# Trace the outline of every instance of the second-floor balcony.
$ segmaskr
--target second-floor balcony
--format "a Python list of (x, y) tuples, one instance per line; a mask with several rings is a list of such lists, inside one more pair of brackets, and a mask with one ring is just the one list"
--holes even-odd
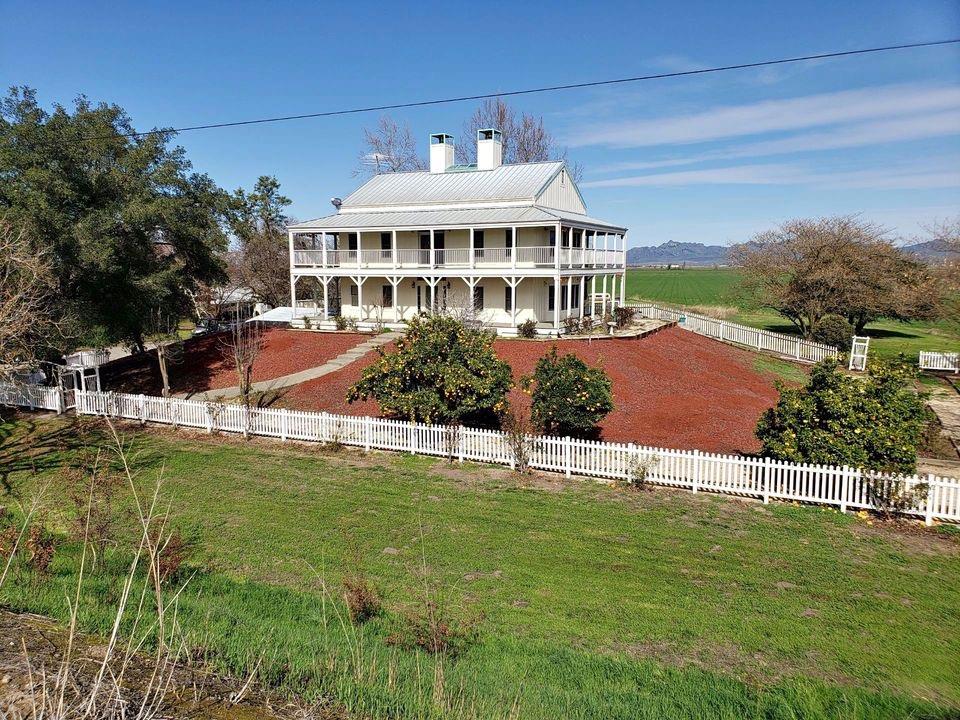
[(516, 268), (523, 269), (558, 267), (568, 268), (622, 267), (624, 263), (624, 251), (598, 248), (557, 247), (553, 246), (474, 248), (471, 255), (470, 248), (428, 249), (374, 249), (352, 250), (330, 249), (294, 250), (294, 266), (301, 268), (363, 268), (380, 269), (434, 268), (438, 267), (464, 269)]

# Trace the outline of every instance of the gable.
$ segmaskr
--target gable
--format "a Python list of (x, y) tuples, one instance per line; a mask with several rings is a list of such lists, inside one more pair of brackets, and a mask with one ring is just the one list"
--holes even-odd
[(549, 208), (586, 215), (586, 206), (575, 183), (565, 167), (551, 180), (546, 185), (536, 198), (536, 204)]

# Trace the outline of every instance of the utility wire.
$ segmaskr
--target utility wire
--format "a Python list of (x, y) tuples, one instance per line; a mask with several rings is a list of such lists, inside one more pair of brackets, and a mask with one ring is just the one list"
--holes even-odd
[(960, 38), (935, 41), (884, 46), (844, 51), (840, 51), (739, 64), (673, 72), (541, 87), (499, 92), (345, 109), (303, 114), (197, 125), (147, 131), (83, 137), (77, 138), (73, 142), (120, 138), (133, 138), (161, 134), (282, 122), (305, 119), (322, 118), (382, 111), (422, 107), (503, 97), (509, 97), (637, 82), (714, 73), (787, 64), (814, 60), (829, 59), (901, 50), (960, 44)]

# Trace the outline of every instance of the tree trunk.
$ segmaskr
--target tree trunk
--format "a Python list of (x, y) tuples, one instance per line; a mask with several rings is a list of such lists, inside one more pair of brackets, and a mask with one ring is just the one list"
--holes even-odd
[(163, 385), (162, 393), (163, 397), (169, 397), (170, 393), (169, 378), (168, 373), (167, 360), (164, 347), (162, 345), (158, 345), (157, 350), (158, 361)]

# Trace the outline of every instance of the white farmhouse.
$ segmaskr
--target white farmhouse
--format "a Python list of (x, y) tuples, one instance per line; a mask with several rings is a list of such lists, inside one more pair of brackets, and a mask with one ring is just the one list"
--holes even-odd
[(430, 170), (376, 175), (342, 201), (334, 199), (336, 214), (289, 226), (292, 325), (319, 328), (332, 327), (334, 315), (355, 319), (361, 328), (378, 322), (389, 327), (431, 309), (469, 308), (479, 320), (505, 334), (515, 334), (518, 324), (534, 319), (539, 334), (562, 332), (565, 318), (604, 314), (624, 302), (625, 228), (589, 217), (582, 197), (563, 161), (502, 165), (501, 132), (492, 129), (478, 131), (477, 165), (455, 166), (453, 136), (438, 133), (430, 137)]

